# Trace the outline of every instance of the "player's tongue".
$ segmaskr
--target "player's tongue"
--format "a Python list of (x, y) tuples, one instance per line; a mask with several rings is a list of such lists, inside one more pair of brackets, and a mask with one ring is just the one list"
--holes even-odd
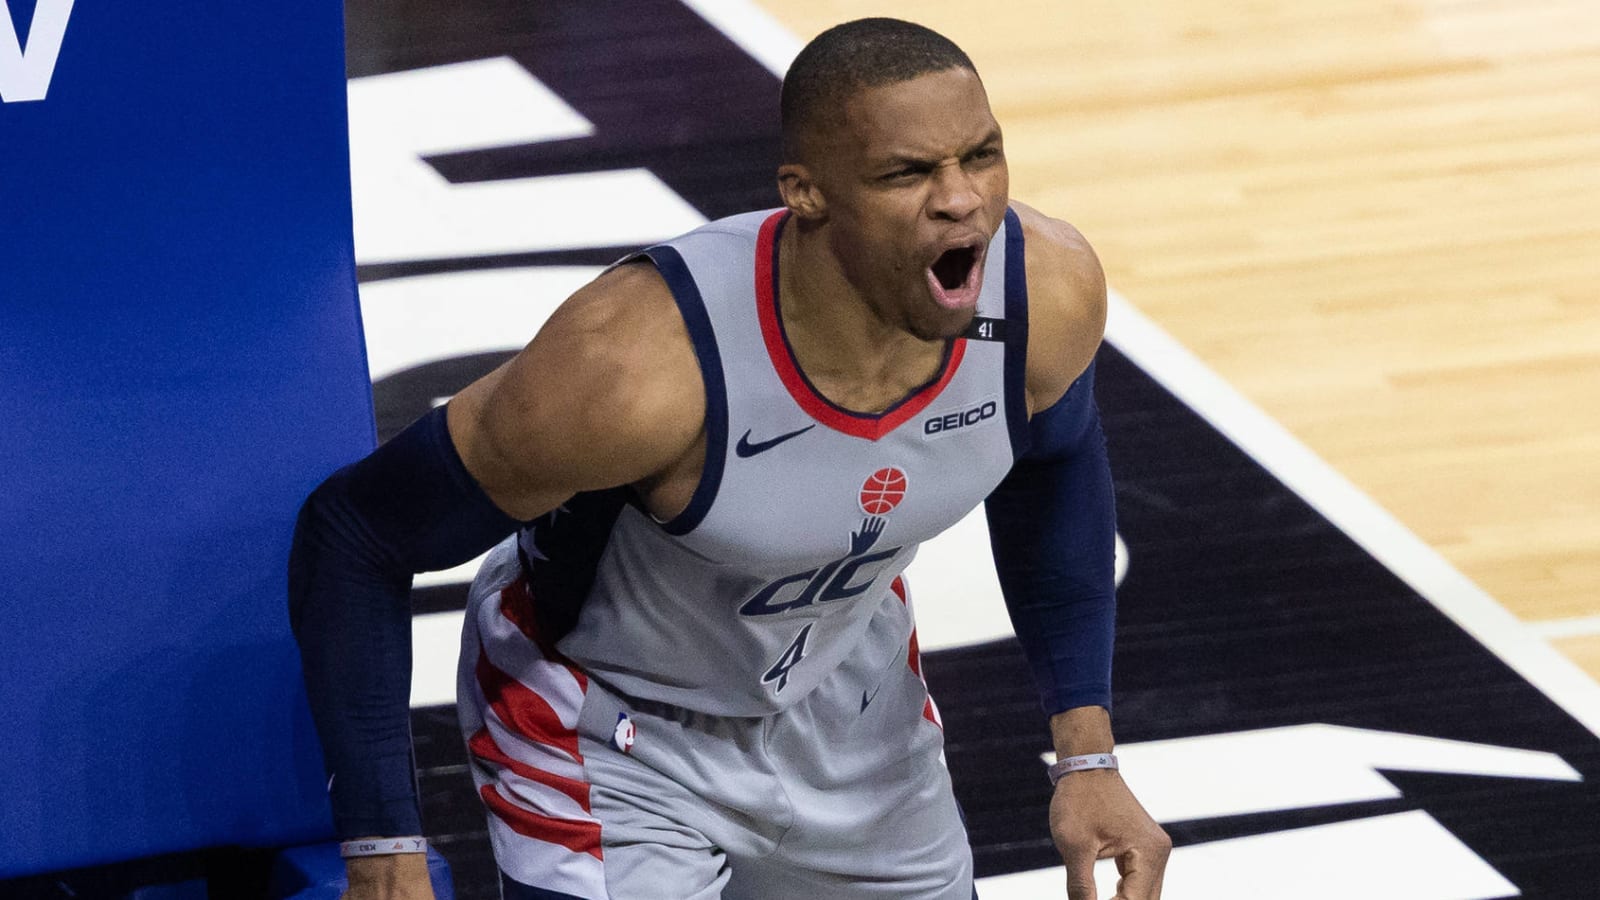
[(966, 309), (976, 306), (981, 280), (981, 261), (978, 247), (956, 247), (943, 253), (925, 272), (930, 291), (936, 302), (948, 309)]

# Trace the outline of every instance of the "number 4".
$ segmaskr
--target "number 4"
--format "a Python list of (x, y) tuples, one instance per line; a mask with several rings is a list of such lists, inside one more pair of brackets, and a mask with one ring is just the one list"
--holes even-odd
[(778, 682), (773, 693), (780, 693), (787, 685), (788, 673), (805, 658), (807, 638), (814, 623), (807, 625), (800, 631), (780, 657), (762, 677), (762, 683)]

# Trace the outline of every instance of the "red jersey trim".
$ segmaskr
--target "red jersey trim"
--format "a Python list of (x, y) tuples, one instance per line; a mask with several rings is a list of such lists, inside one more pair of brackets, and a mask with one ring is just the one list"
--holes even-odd
[(789, 212), (780, 209), (764, 220), (758, 235), (755, 264), (755, 289), (760, 325), (764, 342), (775, 371), (789, 393), (802, 410), (827, 427), (849, 435), (874, 441), (878, 440), (926, 409), (954, 377), (964, 357), (967, 338), (957, 338), (951, 344), (942, 370), (936, 378), (911, 393), (882, 414), (858, 413), (840, 408), (818, 393), (799, 369), (783, 329), (777, 303), (777, 233)]

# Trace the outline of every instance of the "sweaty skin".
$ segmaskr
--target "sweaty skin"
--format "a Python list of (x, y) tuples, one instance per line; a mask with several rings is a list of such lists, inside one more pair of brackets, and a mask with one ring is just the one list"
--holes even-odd
[[(836, 120), (778, 172), (780, 192), (792, 215), (779, 244), (781, 311), (797, 362), (817, 390), (840, 407), (866, 413), (881, 412), (933, 376), (948, 340), (965, 332), (975, 309), (940, 301), (929, 282), (929, 268), (951, 247), (986, 245), (1002, 224), (1010, 190), (1001, 134), (976, 74), (952, 69), (857, 93)], [(666, 521), (687, 507), (705, 459), (705, 390), (687, 330), (666, 284), (649, 264), (613, 268), (564, 302), (521, 354), (453, 397), (448, 408), (449, 429), (463, 462), (497, 506), (517, 520), (532, 520), (580, 492), (632, 484), (650, 513)], [(1055, 403), (1092, 360), (1105, 326), (1105, 286), (1099, 261), (1075, 228), (1012, 201), (1024, 228), (1030, 302), (1026, 386), (1030, 415)], [(1051, 808), (1052, 831), (1068, 869), (1070, 900), (1095, 900), (1091, 869), (1096, 858), (1116, 857), (1125, 881), (1115, 898), (1156, 900), (1170, 842), (1113, 771), (1070, 774), (1059, 783)], [(351, 897), (429, 896), (425, 869), (400, 856), (350, 861)], [(1113, 745), (1109, 716), (1100, 706), (1063, 711), (1050, 721), (1059, 755), (1109, 751)]]

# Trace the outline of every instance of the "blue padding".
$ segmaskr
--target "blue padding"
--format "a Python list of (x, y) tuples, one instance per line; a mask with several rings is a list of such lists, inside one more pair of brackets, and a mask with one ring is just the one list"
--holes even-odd
[[(337, 842), (325, 842), (286, 849), (275, 858), (266, 894), (267, 900), (337, 900), (349, 885), (344, 863), (339, 856)], [(453, 882), (448, 862), (435, 850), (428, 851), (429, 876), (436, 900), (453, 900)]]
[(46, 100), (0, 105), (0, 473), (0, 723), (0, 878), (218, 845), (272, 845), (320, 839), (331, 833), (323, 777), (284, 610), (285, 563), (298, 502), (325, 474), (370, 449), (374, 437), (351, 249), (341, 5), (337, 0), (151, 0), (75, 4)]
[(207, 882), (203, 879), (195, 879), (187, 881), (165, 884), (139, 887), (121, 896), (118, 900), (212, 900)]

